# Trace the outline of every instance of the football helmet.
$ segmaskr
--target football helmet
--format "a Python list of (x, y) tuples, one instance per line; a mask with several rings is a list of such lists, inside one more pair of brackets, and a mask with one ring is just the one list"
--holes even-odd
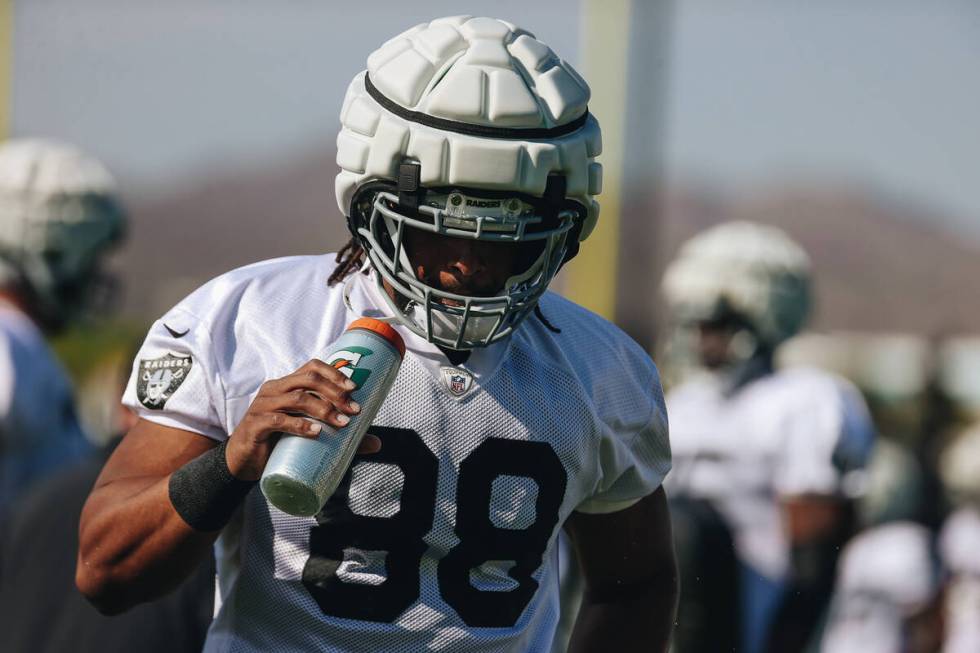
[(99, 273), (98, 261), (107, 249), (121, 239), (124, 225), (124, 214), (117, 200), (115, 184), (110, 174), (99, 162), (70, 146), (48, 140), (24, 139), (0, 143), (0, 284), (16, 285), (25, 292), (35, 317), (48, 329), (57, 329), (77, 314), (89, 301)]
[(959, 432), (944, 448), (939, 459), (939, 473), (946, 493), (953, 505), (959, 506), (965, 504), (980, 506), (980, 424), (973, 424)]
[(810, 261), (804, 250), (782, 231), (776, 228), (748, 222), (731, 222), (712, 227), (683, 244), (675, 260), (668, 266), (663, 279), (663, 293), (675, 323), (681, 326), (727, 320), (742, 327), (733, 342), (733, 358), (737, 360), (751, 357), (760, 345), (770, 351), (800, 330), (808, 314), (811, 301)]
[[(501, 20), (458, 16), (418, 25), (386, 42), (368, 58), (367, 68), (352, 80), (343, 103), (337, 149), (336, 196), (350, 230), (365, 251), (380, 287), (386, 282), (397, 294), (394, 300), (382, 292), (397, 320), (419, 335), (440, 346), (460, 350), (485, 346), (507, 337), (532, 310), (561, 266), (573, 257), (596, 223), (599, 207), (594, 197), (601, 191), (601, 166), (595, 160), (601, 149), (600, 125), (588, 111), (589, 86), (573, 69), (527, 31)], [(417, 278), (404, 240), (408, 229), (417, 229), (447, 237), (516, 244), (523, 252), (523, 265), (492, 296), (468, 296), (445, 291)]]

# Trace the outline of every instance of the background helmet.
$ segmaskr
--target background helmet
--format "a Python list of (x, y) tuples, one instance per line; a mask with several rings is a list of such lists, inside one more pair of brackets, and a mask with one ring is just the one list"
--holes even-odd
[[(353, 79), (343, 104), (338, 141), (336, 191), (339, 206), (377, 273), (377, 283), (388, 282), (398, 293), (390, 307), (405, 326), (434, 343), (454, 349), (481, 347), (508, 336), (533, 308), (562, 264), (571, 258), (594, 227), (600, 209), (594, 198), (601, 190), (601, 166), (593, 159), (601, 151), (600, 126), (586, 108), (591, 93), (583, 78), (530, 33), (510, 23), (488, 18), (450, 17), (419, 25), (386, 42), (368, 58), (368, 68)], [(451, 237), (524, 244), (532, 250), (529, 267), (516, 273), (492, 297), (469, 297), (442, 291), (418, 280), (402, 242), (405, 230), (413, 227)]]
[(948, 498), (954, 506), (968, 504), (980, 509), (980, 424), (972, 424), (956, 434), (943, 449), (939, 462), (939, 473)]
[(98, 262), (104, 252), (121, 238), (125, 218), (116, 198), (116, 186), (110, 174), (99, 162), (70, 146), (50, 141), (27, 139), (0, 143), (0, 284), (19, 286), (24, 291), (37, 318), (49, 329), (61, 326), (81, 309), (91, 297), (93, 282), (98, 276)]
[(685, 243), (676, 258), (666, 270), (663, 282), (663, 292), (675, 322), (686, 324), (735, 318), (736, 322), (745, 325), (757, 342), (771, 349), (797, 333), (802, 327), (809, 312), (811, 301), (810, 261), (804, 250), (782, 231), (776, 228), (747, 222), (730, 222), (708, 229)]

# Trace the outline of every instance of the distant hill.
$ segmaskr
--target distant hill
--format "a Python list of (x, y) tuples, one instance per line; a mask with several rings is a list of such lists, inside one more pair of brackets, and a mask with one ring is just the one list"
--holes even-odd
[(799, 184), (793, 187), (770, 188), (739, 196), (725, 196), (688, 189), (670, 191), (664, 205), (664, 251), (672, 256), (681, 242), (707, 226), (725, 220), (739, 219), (752, 220), (781, 227), (802, 244), (812, 257), (816, 274), (816, 311), (812, 326), (818, 330), (843, 329), (916, 333), (929, 336), (980, 331), (980, 241), (945, 230), (940, 222), (920, 208), (912, 208), (860, 189), (836, 186)]
[[(669, 189), (664, 200), (661, 256), (672, 257), (680, 242), (709, 225), (728, 219), (750, 219), (783, 227), (811, 253), (817, 274), (817, 311), (813, 326), (819, 330), (842, 329), (912, 332), (927, 335), (980, 331), (980, 242), (944, 230), (922, 209), (911, 209), (871, 191), (825, 184), (762, 188), (746, 194), (727, 195), (695, 186)], [(152, 319), (198, 285), (221, 272), (256, 260), (294, 254), (313, 254), (337, 249), (348, 237), (334, 198), (334, 147), (325, 145), (321, 150), (275, 169), (260, 169), (207, 179), (160, 197), (128, 197), (134, 223), (128, 244), (119, 259), (127, 285), (125, 312), (129, 317)]]
[(145, 319), (154, 318), (200, 284), (225, 271), (259, 260), (297, 254), (316, 254), (336, 249), (348, 240), (346, 226), (336, 206), (334, 191), (335, 164), (333, 148), (325, 146), (322, 150), (278, 168), (269, 168), (210, 178), (160, 197), (129, 197), (127, 203), (134, 218), (129, 240), (119, 258), (126, 284), (124, 311), (129, 316)]

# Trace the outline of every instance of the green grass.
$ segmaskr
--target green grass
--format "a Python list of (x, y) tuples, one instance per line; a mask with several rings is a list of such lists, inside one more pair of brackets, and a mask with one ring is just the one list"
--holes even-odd
[(51, 340), (53, 349), (75, 383), (80, 386), (89, 374), (103, 365), (106, 361), (135, 353), (136, 348), (145, 336), (148, 326), (129, 321), (110, 321), (96, 324), (86, 324), (75, 326)]

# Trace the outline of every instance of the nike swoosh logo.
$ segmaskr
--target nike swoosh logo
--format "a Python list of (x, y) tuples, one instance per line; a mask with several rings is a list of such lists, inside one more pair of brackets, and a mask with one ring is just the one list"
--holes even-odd
[(165, 323), (163, 325), (173, 338), (181, 338), (189, 332), (189, 328), (184, 330), (183, 332), (179, 332), (175, 330)]

